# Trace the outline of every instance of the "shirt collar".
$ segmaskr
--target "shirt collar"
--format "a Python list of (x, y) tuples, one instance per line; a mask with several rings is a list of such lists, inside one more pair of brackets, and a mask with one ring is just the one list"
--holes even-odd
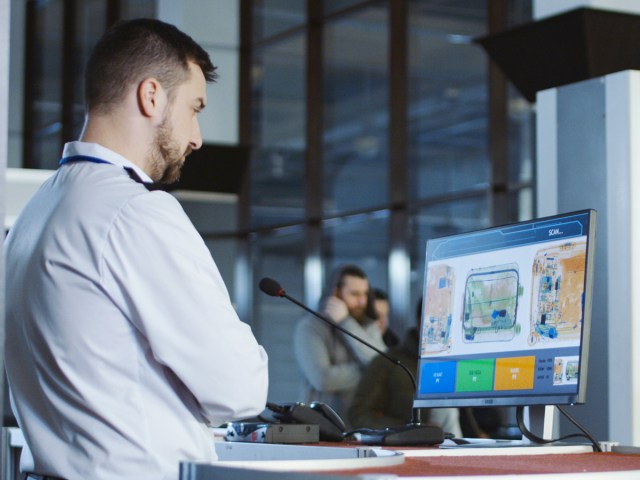
[(99, 144), (78, 141), (74, 141), (65, 144), (63, 151), (63, 158), (79, 155), (94, 157), (102, 159), (112, 164), (128, 168), (132, 168), (144, 182), (152, 182), (152, 179), (139, 167), (124, 157), (113, 151)]

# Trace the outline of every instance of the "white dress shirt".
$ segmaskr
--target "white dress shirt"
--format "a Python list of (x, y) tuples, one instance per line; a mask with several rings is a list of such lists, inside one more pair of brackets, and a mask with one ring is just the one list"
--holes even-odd
[(268, 383), (267, 356), (247, 325), (238, 319), (223, 281), (207, 247), (174, 197), (163, 191), (150, 192), (130, 178), (123, 167), (132, 167), (144, 181), (151, 180), (145, 173), (123, 157), (99, 145), (75, 142), (66, 145), (63, 157), (83, 155), (109, 162), (73, 161), (63, 164), (26, 206), (9, 233), (5, 245), (7, 279), (6, 312), (6, 366), (15, 413), (28, 446), (22, 457), (21, 470), (73, 479), (130, 479), (143, 480), (178, 479), (179, 461), (214, 461), (216, 457), (210, 426), (257, 414), (265, 407)]

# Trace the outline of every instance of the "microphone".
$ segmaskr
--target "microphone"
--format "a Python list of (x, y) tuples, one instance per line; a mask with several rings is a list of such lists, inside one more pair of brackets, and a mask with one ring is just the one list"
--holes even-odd
[(285, 295), (285, 292), (278, 282), (270, 278), (265, 277), (260, 281), (259, 286), (260, 290), (266, 294), (270, 296), (280, 297)]
[[(361, 433), (361, 443), (368, 444), (395, 446), (430, 445), (441, 444), (444, 440), (444, 433), (441, 427), (422, 424), (420, 416), (420, 409), (413, 407), (411, 423), (406, 425), (376, 429), (360, 429), (353, 433)], [(344, 328), (330, 319), (313, 310), (294, 298), (288, 295), (278, 282), (265, 276), (259, 283), (259, 287), (262, 292), (270, 296), (285, 298), (341, 332), (372, 349), (385, 358), (401, 368), (410, 378), (415, 392), (417, 388), (416, 379), (410, 370), (400, 361)]]

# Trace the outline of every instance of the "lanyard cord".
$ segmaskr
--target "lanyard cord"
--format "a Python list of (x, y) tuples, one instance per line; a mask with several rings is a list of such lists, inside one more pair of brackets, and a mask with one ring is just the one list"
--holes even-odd
[[(83, 155), (76, 155), (74, 156), (64, 157), (59, 161), (59, 165), (63, 165), (68, 163), (84, 161), (99, 164), (106, 164), (113, 165), (111, 162), (95, 157)], [(131, 179), (138, 183), (142, 184), (147, 190), (152, 191), (163, 189), (163, 185), (157, 182), (147, 182), (143, 181), (134, 169), (130, 167), (123, 167)]]

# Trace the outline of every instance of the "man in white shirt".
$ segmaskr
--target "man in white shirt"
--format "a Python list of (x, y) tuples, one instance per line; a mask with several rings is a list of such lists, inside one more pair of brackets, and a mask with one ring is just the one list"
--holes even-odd
[(7, 271), (6, 364), (14, 412), (27, 442), (21, 460), (21, 470), (49, 477), (76, 479), (178, 479), (179, 461), (214, 461), (216, 457), (210, 426), (257, 414), (265, 407), (268, 383), (267, 356), (247, 325), (238, 319), (221, 276), (205, 244), (173, 196), (147, 188), (146, 182), (173, 182), (177, 177), (187, 155), (202, 144), (197, 115), (206, 105), (206, 83), (215, 79), (215, 69), (207, 53), (183, 32), (158, 20), (142, 19), (116, 24), (98, 43), (89, 61), (86, 76), (87, 119), (80, 141), (66, 144), (58, 171), (35, 195), (10, 230), (5, 246)]

